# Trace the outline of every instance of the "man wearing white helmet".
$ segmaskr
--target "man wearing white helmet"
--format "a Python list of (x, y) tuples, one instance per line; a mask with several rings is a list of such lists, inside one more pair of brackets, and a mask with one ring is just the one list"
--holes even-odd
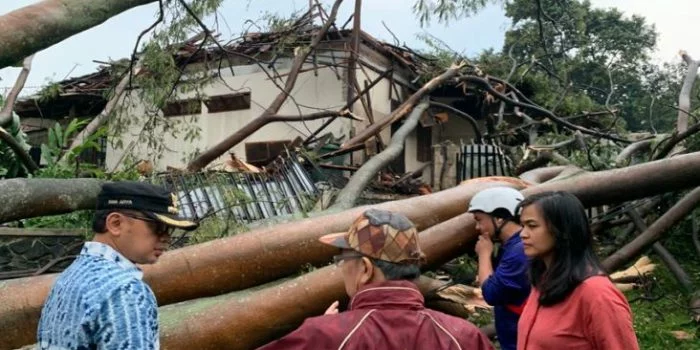
[[(468, 211), (474, 215), (479, 236), (475, 249), (478, 256), (478, 276), (485, 301), (494, 307), (495, 323), (498, 340), (504, 350), (516, 349), (517, 341), (517, 324), (521, 313), (530, 291), (530, 285), (527, 273), (528, 262), (520, 236), (521, 227), (516, 216), (516, 209), (518, 205), (524, 198), (520, 192), (514, 189), (506, 187), (496, 187), (484, 190), (476, 194), (469, 203)], [(495, 240), (501, 243), (497, 256), (492, 260)]]

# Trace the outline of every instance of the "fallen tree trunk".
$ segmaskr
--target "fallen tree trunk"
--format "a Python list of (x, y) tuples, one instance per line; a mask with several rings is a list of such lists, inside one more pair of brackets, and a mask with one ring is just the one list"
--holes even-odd
[[(327, 263), (336, 250), (318, 243), (317, 239), (325, 233), (345, 231), (354, 218), (368, 207), (360, 207), (335, 214), (278, 225), (180, 249), (164, 254), (158, 264), (144, 268), (146, 281), (151, 285), (161, 305), (224, 293), (266, 283), (297, 272), (303, 264), (322, 265)], [(627, 168), (588, 173), (562, 178), (529, 188), (522, 193), (528, 195), (543, 191), (556, 190), (568, 191), (579, 197), (588, 207), (614, 202), (623, 202), (700, 185), (700, 179), (695, 175), (700, 169), (700, 152), (657, 161), (638, 165)], [(465, 236), (465, 220), (472, 220), (464, 213), (468, 199), (478, 191), (494, 185), (514, 186), (508, 182), (495, 182), (487, 178), (471, 180), (467, 184), (433, 194), (372, 206), (404, 213), (410, 217), (421, 230), (442, 222), (460, 228), (460, 237), (439, 240), (421, 239), (427, 252), (437, 244), (445, 257), (456, 256), (467, 242), (462, 240)], [(18, 347), (33, 342), (40, 311), (53, 275), (0, 282), (0, 328), (5, 330), (3, 336)]]
[(120, 1), (100, 0), (45, 0), (8, 13), (0, 17), (0, 69), (18, 63), (24, 58), (64, 40), (72, 36), (102, 23), (112, 17), (132, 8), (149, 3), (156, 2), (156, 0), (124, 0)]
[(76, 179), (30, 179), (18, 178), (0, 181), (0, 203), (4, 203), (0, 208), (0, 223), (26, 218), (67, 213), (78, 210), (95, 209), (96, 199), (104, 180), (86, 178)]
[[(217, 349), (221, 348), (234, 349), (250, 349), (255, 348), (282, 336), (299, 326), (308, 317), (321, 315), (327, 306), (337, 299), (345, 303), (347, 299), (340, 271), (332, 265), (272, 287), (260, 290), (256, 288), (256, 294), (248, 294), (244, 303), (236, 292), (229, 297), (215, 297), (162, 307), (162, 334), (161, 343), (164, 349)], [(469, 243), (476, 239), (475, 222), (471, 214), (465, 213), (421, 232), (419, 236), (420, 244), (426, 255), (427, 263), (424, 269), (430, 269), (440, 266), (462, 254)], [(418, 284), (424, 295), (436, 289), (435, 280), (422, 278)], [(536, 187), (531, 187), (524, 192), (538, 192)]]
[(365, 162), (359, 170), (355, 172), (346, 186), (340, 191), (332, 208), (341, 209), (348, 209), (354, 206), (358, 198), (362, 192), (377, 174), (392, 161), (402, 154), (406, 138), (416, 127), (420, 118), (425, 110), (429, 107), (429, 103), (425, 100), (415, 107), (408, 118), (392, 137), (389, 146), (381, 152)]
[[(234, 293), (229, 297), (222, 296), (162, 307), (161, 345), (165, 349), (253, 349), (285, 334), (299, 326), (306, 317), (323, 314), (324, 310), (335, 300), (347, 301), (341, 273), (335, 266), (328, 266), (300, 277), (269, 288), (259, 290), (254, 294), (247, 294), (244, 302)], [(472, 214), (465, 213), (419, 233), (420, 244), (427, 257), (426, 269), (437, 267), (462, 254), (466, 245), (477, 237)], [(434, 280), (423, 278), (418, 285), (424, 294), (435, 290)]]
[[(144, 277), (156, 294), (159, 305), (163, 305), (245, 289), (297, 273), (303, 265), (308, 263), (317, 266), (325, 265), (336, 252), (334, 248), (319, 243), (318, 238), (327, 233), (344, 231), (360, 213), (370, 206), (366, 206), (318, 217), (267, 227), (225, 238), (179, 249), (164, 254), (156, 265), (144, 266)], [(34, 339), (41, 308), (56, 275), (46, 275), (36, 278), (25, 278), (0, 282), (0, 328), (5, 329), (3, 336), (11, 345), (16, 347), (28, 344)], [(481, 180), (477, 179), (468, 186), (461, 186), (429, 195), (379, 204), (372, 207), (396, 211), (406, 214), (420, 230), (430, 227), (464, 212), (468, 200), (479, 190), (502, 183), (489, 179)]]

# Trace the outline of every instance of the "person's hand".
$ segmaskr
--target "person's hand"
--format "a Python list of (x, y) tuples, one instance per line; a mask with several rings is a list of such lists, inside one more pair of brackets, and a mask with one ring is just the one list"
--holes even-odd
[(481, 234), (478, 238), (475, 248), (475, 252), (480, 256), (486, 255), (488, 256), (492, 255), (494, 249), (494, 245), (490, 237), (485, 234)]
[(324, 313), (324, 315), (337, 314), (338, 314), (339, 310), (338, 312), (339, 301), (334, 301), (327, 309)]

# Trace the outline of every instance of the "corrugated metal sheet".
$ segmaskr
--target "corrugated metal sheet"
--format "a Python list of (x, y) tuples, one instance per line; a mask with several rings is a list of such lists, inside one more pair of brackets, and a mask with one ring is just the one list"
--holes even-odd
[(223, 220), (233, 220), (239, 223), (246, 223), (281, 215), (286, 215), (306, 211), (315, 203), (319, 193), (309, 174), (299, 162), (294, 154), (279, 158), (267, 167), (267, 171), (260, 173), (226, 172), (170, 173), (156, 175), (151, 181), (165, 186), (177, 194), (180, 208), (180, 215), (199, 221), (215, 216)]

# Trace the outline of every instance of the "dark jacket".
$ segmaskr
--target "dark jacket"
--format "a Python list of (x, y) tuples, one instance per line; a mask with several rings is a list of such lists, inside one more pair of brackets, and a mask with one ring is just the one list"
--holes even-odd
[(519, 232), (503, 243), (497, 257), (494, 273), (482, 283), (482, 289), (484, 300), (490, 305), (494, 306), (495, 324), (498, 340), (503, 350), (515, 350), (517, 343), (517, 327), (519, 318), (530, 291), (530, 283), (528, 277), (528, 260), (525, 253)]
[(327, 349), (349, 349), (404, 350), (419, 349), (442, 350), (472, 349), (476, 350), (493, 349), (486, 336), (469, 321), (424, 308), (424, 297), (412, 282), (406, 281), (388, 281), (362, 288), (351, 300), (348, 311), (337, 314), (309, 318), (296, 330), (289, 335), (258, 349), (262, 350)]

